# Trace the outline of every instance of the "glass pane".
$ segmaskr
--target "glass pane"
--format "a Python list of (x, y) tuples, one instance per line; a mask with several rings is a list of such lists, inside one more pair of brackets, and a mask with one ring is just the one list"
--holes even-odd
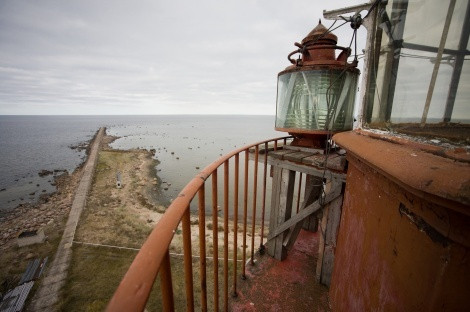
[(455, 102), (452, 113), (452, 117), (451, 122), (460, 123), (469, 123), (470, 117), (470, 60), (470, 56), (467, 56), (464, 62), (458, 90)]
[[(435, 53), (416, 51), (402, 48), (400, 56), (400, 64), (398, 71), (392, 110), (390, 121), (393, 123), (398, 123), (421, 122), (422, 117), (432, 73), (436, 59)], [(430, 106), (427, 117), (427, 123), (437, 123), (442, 122), (452, 71), (452, 66), (449, 62), (441, 61), (441, 62)], [(450, 55), (443, 55), (443, 60), (449, 60)]]
[[(405, 42), (437, 47), (440, 41), (445, 20), (450, 1), (442, 1), (434, 0), (416, 1), (408, 1), (407, 15), (406, 20), (403, 38)], [(453, 49), (458, 49), (459, 40), (462, 29), (462, 22), (465, 17), (465, 12), (468, 0), (461, 0), (456, 2), (446, 42), (446, 48)]]
[[(375, 42), (370, 44), (370, 52), (369, 79), (364, 114), (365, 126), (386, 129), (402, 129), (404, 124), (422, 128), (429, 126), (433, 129), (457, 123), (464, 128), (463, 135), (468, 137), (470, 127), (464, 125), (470, 124), (470, 68), (468, 64), (470, 57), (468, 49), (470, 45), (468, 40), (470, 31), (470, 5), (468, 0), (457, 0), (448, 20), (449, 26), (447, 32), (445, 28), (447, 16), (451, 1), (394, 0), (389, 2), (385, 7), (379, 8)], [(444, 51), (440, 56), (438, 50), (441, 40), (445, 40)]]

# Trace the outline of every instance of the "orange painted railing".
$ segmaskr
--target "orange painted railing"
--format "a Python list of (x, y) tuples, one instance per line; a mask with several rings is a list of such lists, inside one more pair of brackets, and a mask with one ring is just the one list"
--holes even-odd
[[(269, 143), (273, 143), (273, 149), (278, 150), (278, 141), (282, 141), (284, 146), (291, 137), (281, 137), (260, 142), (237, 149), (222, 157), (208, 166), (187, 184), (168, 208), (141, 248), (108, 305), (107, 311), (144, 311), (158, 273), (160, 273), (162, 302), (165, 311), (174, 311), (174, 304), (169, 247), (178, 226), (182, 221), (183, 248), (186, 303), (186, 311), (194, 311), (194, 300), (190, 216), (190, 205), (194, 197), (198, 194), (199, 242), (199, 255), (201, 298), (200, 304), (203, 311), (207, 311), (207, 291), (206, 258), (212, 256), (214, 263), (214, 298), (212, 310), (218, 311), (219, 307), (218, 272), (218, 194), (217, 171), (223, 164), (223, 212), (224, 222), (223, 287), (224, 311), (228, 311), (229, 276), (228, 257), (229, 242), (228, 238), (229, 232), (228, 220), (229, 216), (229, 160), (234, 159), (233, 226), (234, 224), (233, 256), (234, 266), (232, 280), (233, 295), (237, 294), (237, 247), (242, 247), (243, 252), (242, 267), (242, 279), (245, 275), (247, 223), (248, 219), (248, 194), (250, 149), (254, 149), (253, 193), (252, 200), (251, 258), (253, 264), (255, 245), (255, 232), (257, 201), (258, 169), (260, 151), (259, 146), (264, 144), (264, 160), (260, 247), (263, 246), (265, 208), (266, 204), (266, 189), (268, 154)], [(205, 182), (210, 176), (212, 181), (213, 255), (207, 255), (206, 251)], [(243, 240), (242, 245), (238, 246), (237, 235), (238, 231), (239, 181), (239, 157), (244, 152), (243, 222)]]

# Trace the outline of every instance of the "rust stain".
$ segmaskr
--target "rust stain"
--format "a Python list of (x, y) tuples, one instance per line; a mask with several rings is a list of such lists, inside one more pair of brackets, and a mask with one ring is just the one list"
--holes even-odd
[[(399, 138), (380, 139), (378, 135), (364, 131), (353, 131), (336, 134), (333, 138), (337, 144), (347, 150), (348, 157), (353, 156), (363, 161), (369, 166), (392, 181), (407, 189), (416, 196), (426, 199), (470, 216), (470, 190), (462, 189), (462, 185), (468, 183), (470, 175), (470, 165), (465, 162), (457, 162), (444, 157), (438, 156), (425, 150), (424, 145), (417, 148), (415, 143), (406, 144), (402, 142), (400, 144), (390, 143), (390, 139), (400, 142)], [(432, 151), (437, 147), (428, 146)]]
[[(410, 192), (410, 188), (402, 187), (385, 175), (377, 173), (376, 167), (372, 167), (362, 159), (355, 156), (350, 158), (343, 208), (335, 256), (335, 263), (330, 290), (332, 310), (345, 311), (373, 311), (406, 310), (415, 311), (438, 310), (468, 310), (468, 281), (470, 277), (470, 262), (467, 257), (470, 252), (470, 216), (436, 204), (431, 197), (420, 197)], [(369, 154), (375, 151), (365, 149)], [(434, 178), (431, 186), (435, 184)]]
[(449, 244), (449, 240), (426, 222), (423, 218), (420, 217), (408, 209), (400, 202), (399, 208), (399, 212), (401, 216), (406, 216), (420, 231), (425, 233), (433, 242), (441, 244), (443, 247), (447, 247)]
[(447, 148), (439, 146), (427, 144), (420, 142), (412, 141), (404, 138), (386, 134), (379, 134), (364, 130), (356, 130), (355, 133), (392, 143), (393, 144), (403, 145), (415, 149), (439, 156), (463, 162), (470, 162), (470, 151), (467, 150), (461, 147), (452, 148)]

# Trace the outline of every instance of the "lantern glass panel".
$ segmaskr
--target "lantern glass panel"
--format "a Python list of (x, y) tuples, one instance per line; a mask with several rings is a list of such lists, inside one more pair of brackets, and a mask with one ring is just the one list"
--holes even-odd
[[(392, 0), (385, 6), (379, 7), (377, 17), (377, 27), (375, 31), (375, 42), (370, 44), (369, 55), (369, 73), (364, 106), (363, 126), (413, 135), (432, 137), (442, 137), (450, 140), (468, 142), (470, 133), (470, 68), (469, 64), (470, 34), (470, 2), (466, 0), (457, 0), (454, 7), (449, 1)], [(442, 44), (443, 50), (438, 49)]]
[(355, 95), (355, 91), (357, 87), (357, 78), (358, 74), (347, 70), (337, 69), (333, 70), (313, 70), (289, 72), (279, 75), (278, 80), (278, 86), (276, 120), (276, 128), (281, 129), (292, 129), (295, 133), (295, 129), (302, 130), (302, 132), (331, 130), (336, 131), (350, 130), (353, 126), (353, 116)]

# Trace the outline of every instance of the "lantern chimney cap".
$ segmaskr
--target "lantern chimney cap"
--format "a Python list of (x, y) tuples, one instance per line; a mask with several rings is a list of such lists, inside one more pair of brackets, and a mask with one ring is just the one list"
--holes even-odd
[(321, 19), (320, 18), (318, 25), (302, 40), (302, 44), (304, 45), (309, 43), (313, 41), (314, 42), (320, 41), (325, 42), (334, 42), (334, 44), (336, 44), (338, 39), (337, 40), (337, 36), (330, 32), (328, 32), (328, 29), (321, 23)]

